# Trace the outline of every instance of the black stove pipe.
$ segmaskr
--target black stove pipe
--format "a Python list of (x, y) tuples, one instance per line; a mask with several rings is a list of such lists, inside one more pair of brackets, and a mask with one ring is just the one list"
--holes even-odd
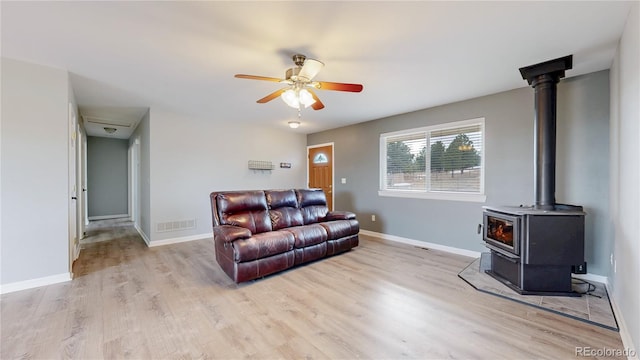
[(564, 77), (564, 71), (572, 68), (572, 55), (521, 68), (520, 69), (521, 74), (535, 90), (534, 151), (535, 169), (534, 167), (535, 209), (552, 210), (556, 208), (555, 195), (556, 144), (556, 119), (557, 97), (557, 84), (560, 78)]

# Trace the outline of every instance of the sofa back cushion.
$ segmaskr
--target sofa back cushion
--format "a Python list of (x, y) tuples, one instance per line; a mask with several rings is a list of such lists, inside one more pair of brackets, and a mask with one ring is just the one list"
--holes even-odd
[(308, 224), (317, 223), (323, 221), (328, 212), (325, 193), (320, 189), (298, 189), (296, 192), (298, 201), (298, 205), (302, 214), (304, 225)]
[(269, 210), (269, 217), (270, 215), (273, 230), (277, 230), (290, 227), (303, 225), (303, 219), (302, 214), (298, 206), (297, 198), (294, 190), (268, 190), (270, 191), (265, 191), (266, 199)]
[(250, 230), (253, 234), (272, 231), (271, 220), (269, 216), (267, 204), (264, 191), (238, 191), (236, 192), (226, 192), (218, 193), (216, 197), (217, 201), (218, 214), (221, 225), (230, 225), (239, 226)]

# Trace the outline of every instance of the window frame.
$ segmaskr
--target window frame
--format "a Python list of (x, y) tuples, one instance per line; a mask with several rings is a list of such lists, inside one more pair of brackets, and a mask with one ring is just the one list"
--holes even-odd
[[(486, 202), (485, 185), (485, 168), (486, 146), (485, 117), (471, 119), (445, 123), (409, 129), (385, 133), (380, 134), (379, 151), (380, 172), (379, 173), (379, 186), (378, 195), (388, 197), (444, 200), (474, 202)], [(462, 192), (448, 191), (420, 190), (386, 189), (387, 177), (387, 139), (391, 137), (404, 136), (413, 134), (424, 133), (427, 140), (427, 146), (425, 174), (429, 185), (431, 170), (431, 145), (429, 141), (431, 137), (431, 133), (435, 131), (445, 130), (472, 126), (479, 125), (482, 134), (481, 147), (482, 151), (480, 159), (480, 165), (481, 171), (479, 192)]]

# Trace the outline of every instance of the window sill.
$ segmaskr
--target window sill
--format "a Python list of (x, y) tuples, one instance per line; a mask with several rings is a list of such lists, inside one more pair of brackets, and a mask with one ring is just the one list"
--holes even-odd
[(474, 202), (480, 202), (484, 203), (486, 200), (486, 195), (482, 194), (459, 193), (447, 192), (425, 192), (421, 191), (399, 190), (379, 190), (377, 195), (387, 197), (396, 197), (409, 198), (422, 199), (445, 200), (455, 201)]

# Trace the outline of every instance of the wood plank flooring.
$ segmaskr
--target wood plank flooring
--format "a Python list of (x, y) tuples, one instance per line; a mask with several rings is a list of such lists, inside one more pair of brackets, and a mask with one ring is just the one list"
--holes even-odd
[(483, 359), (575, 358), (575, 347), (622, 349), (619, 333), (476, 291), (456, 275), (473, 259), (362, 236), (361, 245), (349, 252), (245, 284), (235, 285), (216, 264), (211, 239), (152, 248), (148, 248), (137, 234), (127, 233), (113, 240), (85, 244), (74, 269), (76, 277), (73, 281), (4, 295), (1, 299), (1, 359), (8, 359), (154, 359), (317, 358), (353, 359), (358, 358)]

